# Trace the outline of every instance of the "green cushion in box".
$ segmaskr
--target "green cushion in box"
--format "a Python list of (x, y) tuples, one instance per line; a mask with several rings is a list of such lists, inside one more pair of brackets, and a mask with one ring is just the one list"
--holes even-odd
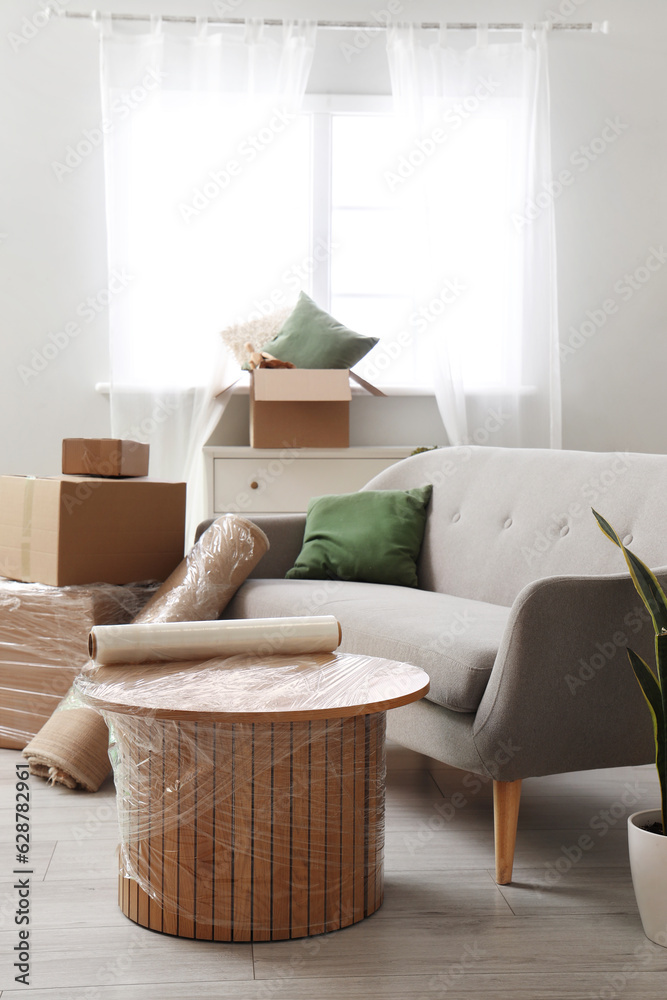
[(432, 488), (431, 484), (409, 490), (363, 491), (357, 493), (316, 497), (309, 502), (302, 549), (293, 568), (287, 572), (286, 579), (337, 579), (417, 587), (417, 560), (421, 549), (426, 521), (426, 508), (431, 498)]
[(280, 360), (293, 363), (297, 368), (314, 369), (349, 369), (364, 357), (378, 342), (378, 338), (360, 335), (340, 323), (319, 307), (302, 291), (294, 309), (273, 340), (269, 341), (262, 349)]

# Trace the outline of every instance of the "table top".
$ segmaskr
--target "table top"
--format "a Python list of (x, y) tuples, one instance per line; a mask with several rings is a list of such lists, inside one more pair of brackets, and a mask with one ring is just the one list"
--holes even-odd
[(293, 656), (273, 656), (239, 655), (200, 662), (179, 662), (125, 666), (87, 667), (74, 684), (85, 704), (98, 710), (155, 718), (200, 721), (300, 721), (321, 718), (336, 718), (377, 713), (418, 700), (428, 692), (429, 676), (419, 667), (389, 659), (342, 653), (324, 653)]

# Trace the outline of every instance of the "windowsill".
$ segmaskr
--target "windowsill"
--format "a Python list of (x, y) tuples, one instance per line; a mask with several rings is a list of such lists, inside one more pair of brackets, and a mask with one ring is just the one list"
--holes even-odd
[[(537, 387), (528, 385), (515, 387), (499, 386), (484, 386), (472, 387), (466, 391), (466, 397), (471, 398), (477, 398), (487, 396), (527, 396), (536, 395)], [(435, 393), (433, 387), (400, 385), (378, 386), (386, 397), (433, 397)], [(178, 392), (189, 392), (193, 389), (176, 387), (169, 389), (157, 387), (121, 386), (117, 389), (122, 392), (133, 393), (139, 393), (143, 391), (152, 393), (169, 391)], [(249, 379), (243, 374), (238, 381), (230, 387), (232, 395), (244, 396), (249, 394)], [(111, 382), (96, 382), (95, 391), (101, 395), (110, 396)], [(352, 396), (368, 396), (368, 392), (362, 387), (354, 383), (350, 385)]]
[[(382, 392), (387, 396), (434, 396), (433, 389), (429, 387), (399, 386), (380, 386)], [(249, 381), (247, 377), (243, 376), (231, 387), (231, 395), (237, 395), (241, 396), (249, 394)], [(138, 393), (143, 391), (150, 392), (156, 392), (165, 391), (156, 387), (120, 386), (117, 391), (130, 393), (134, 392)], [(111, 382), (96, 382), (94, 391), (105, 396), (110, 396), (111, 388)], [(350, 387), (353, 396), (367, 396), (368, 392), (360, 386), (352, 383)], [(186, 392), (190, 390), (175, 388), (174, 392), (182, 391)]]
[[(180, 393), (192, 393), (196, 387), (168, 386), (143, 386), (130, 384), (126, 385), (121, 384), (116, 386), (116, 391), (120, 393), (132, 394), (147, 393), (151, 394)], [(111, 382), (96, 382), (94, 388), (97, 393), (108, 397), (111, 393)]]
[[(433, 389), (429, 387), (399, 386), (377, 386), (387, 396), (433, 396)], [(236, 395), (248, 395), (250, 390), (249, 379), (243, 378), (231, 388), (231, 394)], [(361, 386), (351, 381), (350, 386), (351, 393), (353, 397), (360, 396), (370, 396), (369, 392)]]

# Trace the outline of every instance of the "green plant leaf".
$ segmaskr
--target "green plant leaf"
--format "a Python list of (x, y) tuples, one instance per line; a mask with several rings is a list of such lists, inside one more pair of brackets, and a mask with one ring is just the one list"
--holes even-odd
[(605, 519), (593, 509), (599, 527), (622, 551), (635, 587), (652, 617), (655, 630), (656, 675), (640, 656), (628, 648), (628, 655), (635, 675), (649, 708), (653, 725), (657, 768), (661, 791), (662, 823), (663, 835), (667, 835), (667, 599), (658, 581), (649, 568), (624, 545), (618, 535)]
[(658, 634), (655, 639), (657, 674), (657, 678), (661, 696), (662, 712), (662, 732), (661, 743), (663, 748), (662, 769), (656, 758), (661, 789), (663, 833), (667, 837), (667, 634)]
[(661, 790), (661, 804), (662, 810), (663, 832), (667, 831), (667, 789), (665, 725), (665, 713), (660, 685), (653, 672), (641, 657), (628, 647), (627, 652), (634, 672), (649, 708), (653, 724), (656, 758), (656, 764)]
[(603, 517), (593, 508), (591, 509), (601, 529), (615, 544), (623, 549), (623, 545), (619, 537), (615, 531)]
[(650, 709), (654, 724), (655, 735), (664, 731), (664, 716), (660, 686), (654, 673), (642, 658), (633, 650), (628, 647), (627, 651), (633, 670)]
[(667, 631), (667, 599), (656, 577), (646, 565), (628, 549), (624, 546), (618, 535), (605, 519), (596, 511), (592, 509), (594, 515), (601, 529), (622, 551), (629, 569), (634, 584), (652, 618), (656, 634)]

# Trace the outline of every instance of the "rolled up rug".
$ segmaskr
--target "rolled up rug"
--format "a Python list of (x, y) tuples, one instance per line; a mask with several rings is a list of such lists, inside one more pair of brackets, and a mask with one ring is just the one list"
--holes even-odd
[(110, 766), (108, 755), (108, 729), (99, 714), (81, 705), (80, 698), (71, 689), (51, 717), (24, 750), (23, 755), (28, 758), (31, 774), (46, 778), (51, 783), (62, 784), (70, 788), (80, 787), (91, 792), (97, 791), (109, 772)]
[[(134, 623), (200, 621), (217, 619), (234, 594), (269, 548), (268, 537), (253, 523), (238, 515), (226, 514), (212, 523), (190, 552), (134, 619)], [(44, 726), (23, 750), (23, 756), (28, 760), (31, 773), (68, 787), (96, 791), (109, 773), (108, 732), (104, 718), (93, 710), (83, 707), (77, 695), (70, 691)]]

